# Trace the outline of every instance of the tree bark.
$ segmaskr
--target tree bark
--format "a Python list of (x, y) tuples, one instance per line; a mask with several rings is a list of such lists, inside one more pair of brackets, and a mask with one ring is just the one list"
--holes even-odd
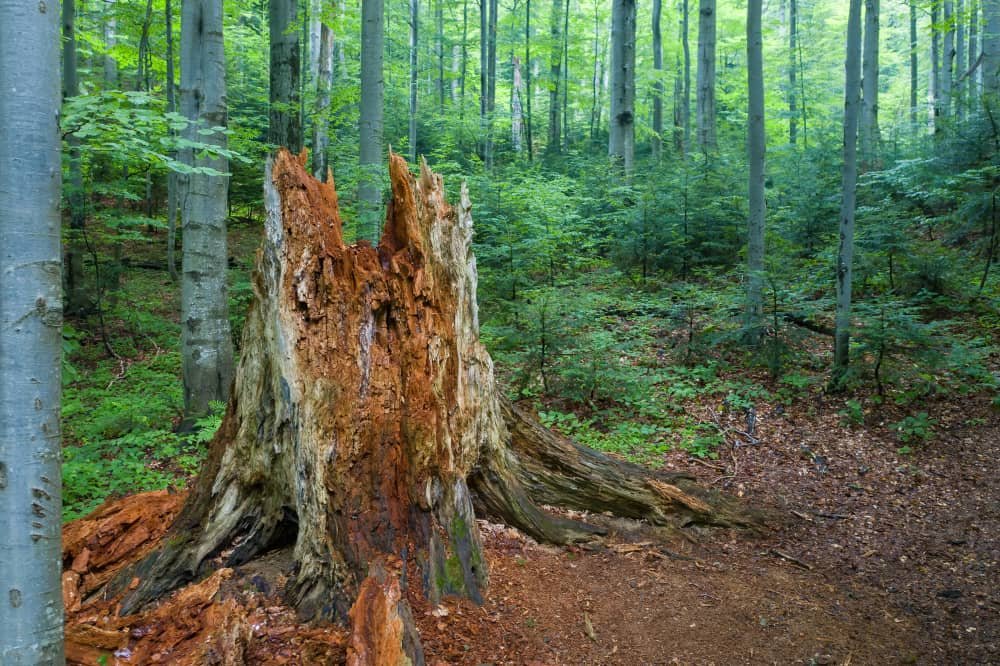
[(561, 33), (563, 0), (552, 0), (550, 19), (549, 79), (547, 86), (549, 93), (549, 114), (546, 153), (550, 155), (560, 154), (561, 150), (560, 88), (562, 81), (561, 69), (562, 61), (562, 50)]
[(862, 68), (862, 94), (860, 128), (861, 163), (863, 171), (873, 168), (876, 164), (879, 142), (878, 107), (879, 81), (879, 15), (880, 11), (879, 0), (865, 0), (864, 50)]
[(635, 126), (634, 121), (636, 8), (635, 0), (614, 0), (612, 10), (611, 93), (609, 144), (609, 157), (624, 168), (626, 174), (631, 173), (633, 167)]
[[(84, 259), (86, 252), (84, 241), (86, 218), (79, 139), (72, 134), (67, 137), (69, 186), (67, 195), (70, 217), (70, 231), (67, 244), (65, 280), (66, 303), (65, 308), (68, 314), (83, 314), (91, 310), (91, 303), (85, 283)], [(75, 0), (62, 0), (62, 99), (66, 100), (79, 94), (75, 21)]]
[(303, 138), (300, 114), (300, 55), (299, 32), (296, 28), (298, 0), (269, 0), (270, 70), (270, 104), (268, 142), (274, 145), (286, 147), (295, 152), (301, 151)]
[(955, 22), (956, 26), (955, 57), (955, 72), (956, 82), (953, 94), (956, 118), (960, 122), (965, 119), (966, 101), (964, 91), (964, 69), (967, 58), (966, 51), (966, 27), (965, 23), (966, 11), (964, 0), (957, 0)]
[(691, 148), (691, 111), (690, 107), (691, 99), (691, 60), (689, 35), (690, 31), (690, 0), (682, 0), (681, 33), (681, 40), (683, 56), (683, 85), (681, 93), (681, 117), (683, 129), (683, 142), (682, 151), (686, 154)]
[(954, 79), (955, 49), (954, 6), (953, 0), (942, 0), (944, 27), (942, 61), (940, 79), (940, 102), (941, 116), (947, 120), (952, 115)]
[(983, 54), (982, 79), (983, 98), (989, 109), (996, 113), (1000, 99), (1000, 0), (982, 0), (982, 7), (985, 24), (982, 36)]
[(798, 140), (797, 79), (798, 19), (798, 0), (789, 0), (789, 64), (788, 75), (789, 141), (790, 145), (796, 145)]
[(701, 490), (684, 477), (657, 474), (608, 458), (550, 434), (505, 400), (495, 384), (490, 357), (479, 340), (471, 208), (464, 186), (458, 208), (447, 205), (442, 180), (423, 165), (415, 179), (400, 156), (390, 155), (392, 195), (380, 244), (344, 246), (334, 184), (316, 182), (292, 154), (280, 150), (265, 173), (267, 222), (254, 280), (255, 300), (246, 320), (242, 355), (235, 390), (204, 467), (181, 512), (158, 551), (118, 577), (113, 590), (138, 576), (138, 586), (124, 598), (123, 613), (129, 613), (170, 589), (205, 575), (214, 568), (239, 565), (276, 546), (292, 546), (298, 569), (286, 592), (303, 616), (352, 620), (351, 650), (358, 656), (378, 645), (414, 657), (419, 650), (405, 599), (398, 593), (404, 576), (435, 602), (444, 594), (460, 594), (479, 602), (488, 580), (476, 525), (474, 505), (538, 538), (560, 543), (593, 538), (600, 529), (542, 511), (541, 504), (616, 513), (662, 525), (714, 524), (747, 525), (751, 518), (729, 500)]
[(106, 89), (116, 89), (118, 85), (118, 63), (112, 52), (117, 43), (117, 35), (116, 4), (115, 0), (109, 0), (104, 10), (104, 25), (103, 25), (105, 52), (103, 63), (104, 80)]
[(939, 5), (936, 1), (931, 4), (931, 62), (928, 95), (930, 110), (930, 122), (932, 130), (936, 135), (941, 129), (942, 123), (941, 94), (941, 35), (938, 26), (940, 15)]
[(359, 236), (375, 240), (379, 228), (382, 203), (383, 99), (384, 91), (383, 69), (384, 23), (384, 9), (383, 0), (363, 0), (362, 5), (361, 93), (359, 123), (361, 172), (359, 180)]
[(0, 271), (3, 287), (0, 310), (0, 490), (4, 508), (0, 523), (0, 579), (3, 589), (0, 635), (0, 664), (63, 664), (63, 609), (60, 574), (62, 522), (60, 416), (62, 330), (60, 220), (61, 174), (58, 112), (60, 107), (60, 20), (58, 4), (41, 5), (13, 0), (0, 0), (0, 126), (5, 134), (0, 143)]
[(861, 87), (861, 17), (861, 0), (850, 0), (849, 18), (847, 30), (844, 128), (844, 159), (842, 175), (842, 202), (840, 216), (839, 242), (836, 279), (836, 293), (834, 383), (838, 384), (848, 365), (849, 359), (850, 324), (852, 288), (853, 245), (857, 175), (857, 141)]
[(978, 0), (970, 0), (968, 36), (968, 60), (967, 65), (969, 74), (968, 76), (966, 96), (970, 111), (974, 111), (978, 94), (978, 88), (977, 83), (980, 61), (979, 31), (980, 25)]
[(445, 68), (445, 57), (444, 18), (443, 0), (435, 0), (435, 56), (437, 60), (437, 77), (435, 83), (436, 91), (438, 99), (439, 113), (443, 115), (446, 95)]
[(663, 98), (664, 88), (662, 79), (663, 67), (661, 23), (662, 5), (662, 0), (653, 0), (651, 29), (652, 33), (653, 65), (654, 72), (652, 122), (652, 129), (653, 133), (651, 143), (653, 157), (659, 162), (662, 152), (663, 116)]
[(525, 103), (526, 108), (525, 121), (525, 135), (527, 147), (527, 153), (529, 161), (533, 161), (534, 152), (533, 147), (532, 124), (532, 98), (533, 94), (532, 77), (531, 42), (531, 0), (526, 0), (525, 13)]
[(910, 57), (910, 119), (912, 131), (916, 132), (917, 128), (918, 90), (919, 73), (918, 72), (918, 50), (917, 13), (916, 0), (910, 0), (909, 5)]
[(517, 56), (513, 56), (512, 61), (513, 82), (512, 86), (511, 119), (512, 144), (515, 152), (519, 154), (522, 150), (523, 115), (522, 104), (522, 81), (520, 61)]
[[(179, 279), (176, 263), (176, 231), (178, 208), (178, 174), (172, 170), (167, 173), (167, 265), (170, 278), (175, 284)], [(175, 93), (174, 54), (173, 21), (173, 8), (171, 0), (165, 0), (166, 60), (166, 80), (165, 85), (168, 113), (175, 113), (177, 109)], [(171, 129), (170, 133), (172, 137), (176, 137), (176, 132)]]
[[(183, 245), (181, 292), (181, 343), (185, 414), (187, 422), (208, 413), (211, 401), (224, 401), (228, 399), (233, 377), (233, 351), (229, 320), (226, 276), (227, 256), (226, 226), (228, 177), (196, 172), (185, 175), (181, 188)], [(227, 135), (218, 131), (202, 136), (199, 131), (227, 126), (227, 118), (222, 0), (192, 0), (184, 3), (182, 13), (181, 112), (189, 120), (184, 132), (185, 139), (227, 148)], [(191, 167), (212, 169), (218, 174), (228, 173), (228, 159), (198, 155), (189, 147), (180, 152), (180, 160)]]
[(418, 81), (418, 41), (419, 19), (419, 0), (409, 0), (409, 63), (410, 67), (409, 78), (409, 102), (408, 125), (408, 137), (410, 160), (416, 163), (417, 155), (417, 103)]
[(329, 168), (328, 158), (329, 148), (329, 111), (331, 104), (331, 90), (333, 79), (334, 41), (334, 32), (324, 20), (320, 22), (320, 37), (318, 57), (316, 59), (318, 66), (316, 80), (317, 87), (313, 123), (313, 175), (320, 180), (326, 180)]
[(746, 331), (751, 346), (759, 346), (762, 337), (764, 252), (765, 248), (765, 149), (764, 105), (762, 10), (761, 0), (749, 0), (747, 10), (748, 98), (748, 194), (749, 206), (747, 272)]
[(715, 90), (716, 20), (716, 0), (700, 0), (699, 13), (698, 58), (696, 116), (699, 148), (705, 153), (714, 152), (717, 147)]

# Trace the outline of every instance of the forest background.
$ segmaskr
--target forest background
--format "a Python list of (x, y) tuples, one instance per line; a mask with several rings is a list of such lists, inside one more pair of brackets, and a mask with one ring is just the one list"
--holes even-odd
[[(993, 265), (998, 253), (998, 133), (992, 101), (997, 60), (990, 20), (1000, 20), (1000, 6), (992, 1), (867, 1), (859, 150), (850, 360), (832, 371), (845, 166), (845, 41), (850, 3), (829, 0), (770, 0), (760, 6), (763, 113), (758, 115), (766, 142), (766, 229), (755, 260), (748, 248), (748, 175), (753, 161), (746, 2), (611, 3), (582, 0), (383, 1), (229, 2), (221, 6), (225, 83), (216, 122), (191, 126), (184, 116), (182, 4), (165, 0), (63, 1), (64, 242), (67, 317), (63, 335), (64, 518), (79, 517), (113, 495), (183, 483), (197, 470), (229, 388), (184, 390), (179, 256), (203, 241), (185, 219), (178, 178), (211, 180), (228, 229), (228, 261), (212, 260), (225, 283), (225, 345), (239, 346), (263, 215), (263, 164), (275, 143), (309, 148), (318, 174), (329, 164), (340, 195), (347, 240), (377, 240), (387, 147), (428, 162), (443, 177), (453, 201), (467, 180), (474, 211), (482, 334), (510, 395), (535, 409), (543, 422), (596, 448), (654, 465), (672, 448), (715, 458), (726, 434), (697, 404), (745, 413), (750, 432), (756, 407), (764, 403), (807, 404), (822, 392), (836, 392), (845, 422), (888, 428), (905, 455), (933, 436), (935, 421), (924, 402), (938, 396), (996, 391), (1000, 288)], [(621, 11), (634, 28), (634, 79), (624, 136), (615, 88), (612, 24)]]

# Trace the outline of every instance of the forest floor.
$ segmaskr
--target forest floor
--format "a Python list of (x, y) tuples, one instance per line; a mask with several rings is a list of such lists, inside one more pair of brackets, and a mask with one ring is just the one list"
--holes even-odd
[[(733, 448), (714, 462), (695, 462), (682, 452), (666, 454), (666, 468), (686, 471), (769, 512), (768, 526), (760, 533), (712, 529), (685, 530), (688, 536), (665, 543), (637, 540), (628, 529), (598, 547), (562, 549), (536, 544), (513, 529), (481, 523), (490, 569), (490, 590), (482, 607), (454, 598), (433, 609), (415, 599), (415, 613), (429, 664), (986, 664), (1000, 661), (1000, 489), (993, 471), (1000, 452), (1000, 416), (985, 398), (924, 405), (939, 421), (937, 438), (908, 455), (897, 454), (895, 442), (879, 434), (884, 428), (843, 427), (833, 405), (819, 400), (806, 414), (783, 408), (762, 410), (758, 417), (758, 444)], [(344, 631), (299, 626), (272, 583), (288, 563), (279, 552), (269, 576), (258, 563), (226, 574), (227, 582), (211, 581), (199, 591), (166, 603), (162, 613), (115, 621), (107, 604), (86, 604), (70, 617), (70, 651), (84, 663), (95, 656), (93, 631), (103, 631), (103, 646), (118, 653), (103, 663), (213, 663), (204, 652), (190, 652), (194, 644), (211, 642), (204, 632), (236, 630), (218, 618), (234, 612), (233, 598), (244, 614), (246, 663), (340, 663), (344, 654)], [(170, 509), (162, 509), (130, 526), (130, 537), (101, 538), (106, 550), (122, 551), (123, 542), (156, 542)], [(86, 554), (91, 566), (103, 560), (99, 545)], [(118, 501), (115, 506), (151, 505), (138, 497)], [(159, 501), (175, 505), (182, 496), (158, 494)], [(80, 559), (79, 546), (66, 562)]]
[[(784, 403), (757, 401), (752, 429), (743, 410), (728, 408), (719, 394), (703, 394), (683, 407), (695, 421), (712, 422), (726, 437), (716, 459), (696, 458), (678, 447), (645, 460), (671, 472), (685, 472), (766, 512), (767, 524), (761, 531), (685, 528), (664, 542), (624, 525), (599, 546), (566, 549), (536, 544), (511, 528), (481, 522), (491, 583), (483, 606), (449, 598), (436, 608), (410, 594), (428, 664), (517, 665), (648, 664), (1000, 664), (1000, 485), (994, 472), (1000, 455), (1000, 412), (987, 396), (943, 398), (854, 415), (855, 425), (845, 424), (844, 401), (809, 390)], [(346, 636), (342, 627), (301, 625), (280, 597), (291, 566), (287, 553), (277, 552), (233, 571), (225, 569), (138, 616), (115, 618), (114, 603), (88, 597), (123, 566), (156, 545), (181, 504), (184, 494), (163, 491), (116, 499), (64, 528), (64, 596), (67, 602), (67, 645), (70, 664), (336, 664), (344, 661)], [(120, 307), (127, 315), (108, 319), (119, 350), (132, 358), (102, 361), (97, 343), (81, 336), (80, 383), (97, 383), (64, 415), (70, 422), (92, 413), (103, 419), (86, 430), (77, 423), (66, 449), (78, 455), (116, 429), (158, 426), (148, 437), (168, 437), (169, 415), (178, 397), (156, 397), (177, 385), (175, 289), (162, 271), (135, 271)], [(141, 487), (134, 478), (106, 488), (107, 464), (121, 465), (127, 441), (119, 448), (96, 451), (73, 483), (98, 497), (165, 485), (158, 476)], [(891, 425), (919, 409), (933, 422), (933, 437), (905, 451)], [(240, 234), (230, 243), (238, 257), (251, 257), (257, 241), (255, 232)], [(248, 262), (243, 262), (238, 297), (249, 299)], [(148, 446), (133, 470), (156, 468)], [(119, 424), (122, 411), (131, 413), (127, 427)], [(238, 644), (239, 658), (225, 654)], [(178, 471), (181, 479), (197, 462)]]

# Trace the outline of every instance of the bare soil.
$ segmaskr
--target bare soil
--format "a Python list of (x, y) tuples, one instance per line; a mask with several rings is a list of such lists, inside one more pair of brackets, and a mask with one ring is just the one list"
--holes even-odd
[[(994, 472), (1000, 449), (1000, 416), (986, 398), (922, 405), (938, 422), (933, 440), (904, 455), (886, 424), (899, 419), (867, 413), (865, 426), (847, 427), (840, 424), (840, 403), (819, 398), (797, 408), (761, 408), (750, 440), (744, 413), (721, 413), (720, 419), (733, 435), (717, 461), (694, 462), (681, 452), (669, 453), (663, 463), (737, 495), (770, 514), (769, 526), (759, 533), (725, 530), (687, 530), (666, 540), (624, 527), (599, 547), (563, 549), (536, 544), (512, 529), (481, 522), (490, 567), (490, 589), (482, 607), (454, 598), (433, 609), (410, 590), (428, 664), (987, 664), (1000, 662), (1000, 493)], [(342, 628), (301, 626), (281, 600), (282, 581), (289, 575), (289, 560), (277, 555), (186, 589), (140, 617), (114, 618), (114, 602), (74, 597), (68, 625), (73, 663), (89, 663), (106, 654), (108, 663), (342, 663), (346, 636)], [(131, 515), (129, 511), (106, 509), (101, 540), (92, 522), (94, 549), (113, 548), (117, 542), (161, 538), (157, 524), (131, 523), (109, 542), (110, 516)], [(80, 580), (88, 580), (88, 561), (122, 565), (127, 558), (90, 554), (79, 562), (86, 533), (74, 522), (76, 553), (68, 554), (67, 567)], [(169, 512), (162, 498), (153, 523)], [(143, 501), (141, 495), (119, 503)]]

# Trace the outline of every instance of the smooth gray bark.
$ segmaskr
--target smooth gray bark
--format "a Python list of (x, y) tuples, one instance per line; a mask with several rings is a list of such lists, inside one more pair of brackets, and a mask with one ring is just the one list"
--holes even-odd
[(488, 62), (487, 75), (487, 122), (485, 160), (486, 169), (492, 169), (494, 161), (493, 120), (495, 110), (496, 88), (497, 40), (498, 0), (488, 0), (489, 10), (489, 16), (487, 36), (487, 58)]
[(549, 92), (549, 114), (546, 154), (559, 154), (561, 150), (561, 119), (559, 102), (562, 79), (561, 67), (562, 63), (562, 46), (561, 35), (563, 0), (553, 0), (550, 16), (549, 80), (547, 85)]
[(417, 102), (418, 80), (418, 41), (419, 19), (419, 0), (409, 0), (409, 96), (408, 129), (409, 157), (411, 163), (416, 163), (417, 159)]
[(942, 117), (948, 118), (952, 115), (953, 98), (955, 51), (954, 6), (952, 0), (943, 0), (943, 15), (944, 27), (942, 61), (940, 75), (940, 111)]
[(525, 13), (525, 59), (524, 63), (525, 85), (525, 136), (528, 160), (532, 161), (534, 156), (532, 126), (532, 98), (533, 94), (531, 48), (531, 0), (526, 0)]
[(268, 142), (274, 145), (287, 147), (294, 153), (301, 151), (303, 138), (300, 114), (300, 69), (299, 32), (296, 28), (298, 0), (269, 0), (270, 72), (270, 102)]
[(445, 58), (444, 17), (443, 0), (435, 0), (435, 55), (437, 63), (437, 76), (435, 82), (435, 86), (438, 99), (438, 110), (442, 115), (444, 111), (446, 93), (445, 70)]
[(320, 40), (317, 60), (317, 66), (315, 111), (313, 121), (313, 173), (318, 180), (325, 181), (328, 175), (329, 121), (328, 115), (331, 104), (331, 89), (333, 77), (334, 32), (325, 22), (321, 22), (320, 29)]
[(60, 16), (58, 3), (0, 0), (0, 124), (5, 134), (0, 143), (0, 271), (3, 287), (0, 302), (0, 535), (0, 663), (12, 666), (63, 664), (63, 602), (61, 588), (61, 524), (60, 369), (62, 309), (61, 298), (60, 217), (61, 180), (59, 115), (60, 101)]
[(978, 87), (977, 82), (979, 70), (980, 58), (979, 31), (980, 25), (978, 0), (970, 0), (968, 36), (968, 77), (966, 94), (970, 110), (974, 108), (975, 101), (978, 97)]
[(789, 144), (797, 145), (798, 135), (797, 83), (798, 15), (798, 0), (790, 0), (789, 8), (788, 26), (789, 32), (788, 106), (789, 110)]
[(662, 0), (653, 0), (652, 13), (652, 33), (653, 65), (655, 78), (653, 88), (652, 128), (653, 133), (651, 146), (654, 158), (658, 161), (661, 157), (662, 149), (663, 117), (662, 101), (664, 89), (662, 78), (663, 67), (661, 23), (662, 5)]
[(612, 8), (611, 55), (611, 96), (609, 130), (609, 157), (624, 167), (626, 174), (631, 173), (633, 167), (635, 126), (634, 121), (636, 8), (635, 0), (614, 0)]
[(938, 1), (931, 3), (931, 62), (928, 95), (930, 110), (930, 123), (933, 132), (937, 133), (941, 128), (941, 118), (942, 114), (941, 105), (941, 35), (938, 26), (940, 15)]
[(522, 81), (520, 59), (515, 55), (512, 59), (512, 67), (513, 79), (511, 105), (511, 132), (512, 144), (515, 152), (520, 153), (523, 146), (522, 137), (523, 127), (522, 86)]
[[(228, 258), (226, 228), (228, 176), (194, 172), (182, 178), (181, 199), (183, 241), (181, 293), (181, 342), (185, 416), (188, 421), (208, 413), (211, 401), (227, 401), (234, 372), (233, 349), (228, 313), (226, 271)], [(228, 138), (221, 130), (202, 136), (198, 130), (226, 127), (227, 120), (222, 0), (184, 0), (182, 12), (180, 106), (189, 123), (183, 132), (187, 139), (226, 148)], [(228, 162), (225, 158), (200, 155), (189, 148), (181, 151), (180, 160), (193, 168), (205, 168), (224, 174), (228, 172)]]
[[(91, 302), (86, 290), (84, 270), (84, 256), (86, 251), (83, 236), (85, 232), (85, 206), (79, 138), (72, 134), (67, 137), (69, 186), (67, 196), (70, 218), (70, 232), (67, 247), (65, 282), (66, 286), (66, 311), (71, 314), (81, 314), (90, 310)], [(79, 95), (79, 80), (77, 68), (77, 52), (75, 22), (75, 0), (63, 0), (62, 25), (62, 89), (63, 101)]]
[(117, 28), (115, 0), (107, 0), (104, 10), (105, 16), (103, 28), (105, 46), (106, 52), (103, 59), (103, 68), (105, 85), (107, 89), (116, 89), (118, 86), (118, 65), (117, 61), (111, 53), (117, 43), (117, 36), (116, 32)]
[(361, 176), (359, 186), (360, 236), (376, 240), (379, 236), (382, 212), (383, 116), (384, 80), (383, 76), (384, 12), (383, 0), (362, 0), (361, 98), (359, 123)]
[(760, 342), (762, 334), (764, 253), (765, 219), (766, 214), (765, 193), (765, 149), (763, 58), (762, 11), (762, 0), (749, 0), (747, 8), (748, 116), (748, 160), (749, 166), (748, 189), (749, 211), (748, 230), (746, 326), (749, 342), (755, 346)]
[[(176, 230), (178, 207), (178, 174), (172, 170), (167, 173), (167, 263), (169, 277), (176, 283), (179, 279), (176, 263)], [(166, 80), (165, 85), (168, 113), (176, 112), (174, 61), (173, 9), (171, 0), (165, 0), (166, 59)], [(171, 136), (175, 135), (175, 131), (171, 129)]]
[(835, 383), (839, 381), (849, 362), (850, 327), (852, 292), (852, 269), (854, 250), (854, 231), (857, 176), (857, 141), (861, 87), (861, 0), (850, 0), (845, 67), (845, 96), (842, 185), (842, 201), (840, 215), (838, 256), (837, 257), (834, 373)]
[(879, 0), (865, 0), (864, 50), (862, 68), (862, 93), (861, 114), (859, 132), (862, 168), (866, 170), (872, 168), (877, 159), (879, 140), (878, 111), (879, 77), (879, 43), (880, 5)]
[(683, 130), (683, 143), (682, 150), (685, 154), (691, 149), (691, 111), (690, 107), (691, 91), (691, 60), (689, 35), (690, 29), (690, 15), (689, 0), (682, 0), (681, 33), (681, 40), (683, 55), (683, 84), (681, 94), (681, 118)]
[(1000, 100), (1000, 0), (982, 0), (982, 7), (984, 18), (984, 27), (982, 35), (983, 62), (982, 67), (982, 88), (984, 101), (994, 113)]
[(917, 13), (916, 0), (910, 0), (909, 5), (910, 55), (910, 119), (912, 130), (916, 132), (917, 124), (918, 90), (918, 52)]
[(714, 151), (717, 146), (715, 80), (716, 64), (715, 60), (716, 50), (716, 0), (700, 0), (699, 15), (698, 54), (696, 120), (699, 148), (705, 153)]
[(964, 0), (956, 0), (956, 19), (955, 66), (954, 66), (956, 82), (953, 92), (955, 111), (958, 120), (962, 121), (965, 116), (965, 100), (963, 75), (966, 61), (966, 31), (965, 18), (966, 14)]

